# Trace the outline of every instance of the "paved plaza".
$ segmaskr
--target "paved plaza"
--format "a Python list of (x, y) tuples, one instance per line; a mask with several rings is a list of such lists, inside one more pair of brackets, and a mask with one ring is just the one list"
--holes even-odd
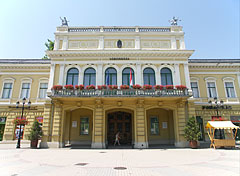
[[(180, 149), (171, 148), (159, 149), (145, 149), (141, 150), (137, 149), (74, 149), (67, 148), (59, 149), (30, 149), (23, 145), (21, 149), (14, 149), (12, 144), (10, 148), (5, 146), (0, 146), (0, 176), (59, 176), (63, 175), (72, 176), (174, 176), (216, 176), (240, 176), (240, 150), (236, 149), (186, 149), (188, 148)], [(113, 169), (119, 166), (121, 170)]]

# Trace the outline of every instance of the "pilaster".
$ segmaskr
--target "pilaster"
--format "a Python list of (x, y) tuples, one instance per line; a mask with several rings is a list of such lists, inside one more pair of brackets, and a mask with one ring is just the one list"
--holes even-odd
[(175, 36), (172, 36), (171, 39), (171, 49), (177, 49), (176, 39)]
[(136, 66), (137, 67), (136, 72), (135, 81), (136, 79), (136, 84), (142, 85), (142, 78), (141, 80), (142, 76), (141, 64), (139, 63), (137, 63)]
[(9, 140), (13, 140), (14, 139), (15, 125), (11, 122), (16, 118), (16, 114), (13, 112), (8, 112), (8, 113), (1, 116), (5, 116), (7, 117), (5, 127), (3, 138), (3, 141)]
[(184, 64), (184, 71), (185, 77), (186, 85), (188, 89), (191, 89), (190, 81), (190, 77), (188, 64)]
[[(102, 81), (103, 75), (102, 77), (103, 73), (103, 64), (100, 64), (100, 62), (97, 66), (97, 68), (96, 75), (97, 73), (96, 78), (97, 78), (96, 81), (96, 85), (102, 85), (103, 83), (103, 79)], [(82, 78), (83, 80), (83, 77)]]
[(51, 88), (53, 87), (54, 78), (55, 68), (55, 64), (51, 64), (50, 75), (48, 86), (48, 92), (52, 93), (51, 92)]
[(96, 100), (95, 105), (95, 110), (93, 120), (93, 130), (92, 143), (91, 148), (105, 148), (104, 126), (104, 116), (103, 105), (101, 101), (102, 100)]
[(174, 80), (173, 81), (175, 85), (180, 85), (181, 84), (180, 77), (181, 77), (179, 69), (179, 64), (174, 64), (174, 70), (175, 68), (174, 76)]
[(136, 108), (135, 123), (135, 139), (134, 148), (148, 148), (148, 143), (146, 139), (146, 121), (145, 115), (144, 100), (138, 100)]
[(59, 78), (59, 82), (58, 80), (59, 84), (60, 85), (64, 85), (63, 81), (64, 79), (64, 74), (65, 64), (60, 64)]

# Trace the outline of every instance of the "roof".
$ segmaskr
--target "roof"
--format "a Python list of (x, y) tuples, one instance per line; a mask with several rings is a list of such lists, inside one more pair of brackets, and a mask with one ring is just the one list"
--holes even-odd
[(222, 129), (234, 129), (239, 128), (239, 127), (235, 125), (230, 121), (208, 121), (207, 126), (206, 124), (206, 128)]
[(240, 63), (240, 59), (189, 59), (189, 61), (188, 59), (189, 63)]
[(51, 62), (51, 60), (49, 59), (0, 59), (0, 63), (3, 64), (50, 64)]

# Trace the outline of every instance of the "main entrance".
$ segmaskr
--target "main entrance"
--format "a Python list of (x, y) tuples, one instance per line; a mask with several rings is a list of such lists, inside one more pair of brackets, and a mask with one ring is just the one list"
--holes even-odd
[(132, 117), (131, 113), (119, 111), (115, 112), (113, 112), (108, 114), (107, 117), (107, 135), (108, 145), (114, 145), (115, 137), (118, 131), (119, 133), (120, 131), (120, 144), (123, 145), (131, 145), (132, 143)]

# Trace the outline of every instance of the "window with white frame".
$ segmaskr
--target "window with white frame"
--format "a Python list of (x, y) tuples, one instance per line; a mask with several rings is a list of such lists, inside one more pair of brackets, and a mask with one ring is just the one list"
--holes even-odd
[(13, 83), (4, 83), (3, 87), (2, 96), (3, 99), (9, 99), (11, 96), (12, 91), (12, 87)]
[(23, 97), (28, 98), (29, 98), (30, 90), (30, 83), (22, 83), (22, 86), (20, 98), (25, 98)]
[(209, 98), (213, 98), (217, 97), (217, 94), (215, 82), (207, 82), (207, 84), (208, 94)]
[(235, 93), (234, 86), (233, 82), (225, 82), (226, 96), (229, 98), (235, 98), (236, 97)]
[(46, 98), (48, 86), (48, 83), (40, 83), (39, 92), (39, 98), (42, 99)]
[(198, 82), (191, 82), (191, 87), (194, 99), (195, 98), (199, 98), (199, 93), (198, 86)]

